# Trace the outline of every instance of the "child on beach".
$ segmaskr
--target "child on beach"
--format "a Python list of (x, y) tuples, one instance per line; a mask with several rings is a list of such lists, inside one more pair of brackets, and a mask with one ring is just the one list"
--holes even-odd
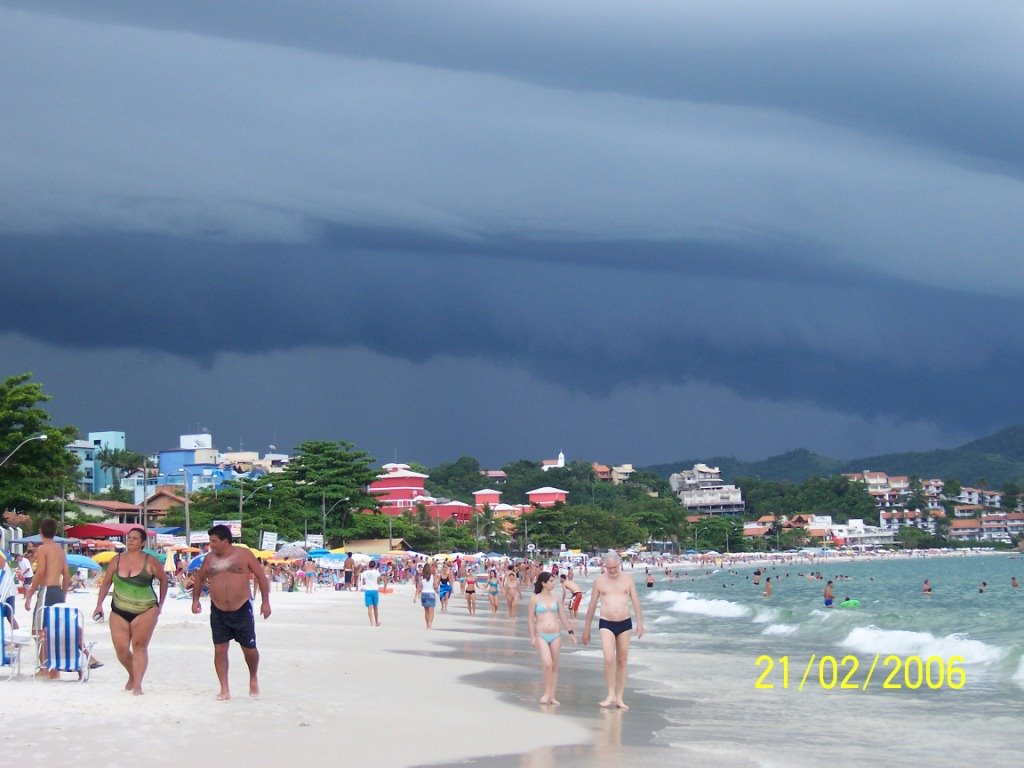
[(554, 598), (553, 591), (556, 582), (550, 572), (541, 572), (537, 577), (534, 586), (534, 594), (528, 606), (528, 626), (531, 644), (537, 649), (541, 660), (543, 673), (543, 692), (539, 703), (556, 706), (560, 703), (555, 697), (558, 673), (558, 662), (561, 644), (561, 628), (565, 628), (574, 644), (576, 643), (575, 632), (568, 622), (562, 602)]

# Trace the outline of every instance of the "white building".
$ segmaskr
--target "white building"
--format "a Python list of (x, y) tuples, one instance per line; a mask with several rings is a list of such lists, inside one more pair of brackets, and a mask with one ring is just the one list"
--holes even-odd
[(720, 469), (699, 462), (692, 469), (673, 474), (669, 477), (670, 486), (688, 511), (712, 515), (741, 515), (745, 510), (745, 503), (740, 489), (734, 485), (726, 484), (722, 481)]

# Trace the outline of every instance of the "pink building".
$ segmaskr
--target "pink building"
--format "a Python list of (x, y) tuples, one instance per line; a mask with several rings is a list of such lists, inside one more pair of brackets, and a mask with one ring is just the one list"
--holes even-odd
[(475, 506), (479, 511), (488, 505), (493, 509), (500, 503), (501, 492), (488, 489), (485, 489), (474, 492)]
[(425, 489), (425, 481), (428, 475), (411, 471), (409, 465), (392, 463), (383, 465), (382, 472), (367, 488), (368, 493), (376, 497), (383, 512), (393, 515), (399, 515), (415, 506), (417, 500), (427, 496)]
[(453, 519), (460, 523), (468, 523), (476, 511), (474, 506), (458, 501), (440, 501), (429, 494), (424, 487), (428, 475), (411, 471), (409, 465), (396, 463), (382, 465), (382, 472), (367, 488), (368, 493), (376, 497), (381, 511), (385, 514), (397, 516), (413, 511), (419, 504), (425, 509), (430, 518), (446, 520)]
[(432, 499), (430, 503), (425, 503), (425, 508), (432, 519), (440, 519), (445, 520), (452, 519), (459, 523), (469, 523), (477, 510), (471, 505), (455, 500), (442, 503), (438, 503)]
[(559, 502), (565, 503), (568, 492), (554, 487), (546, 486), (527, 492), (529, 504), (535, 507), (550, 507)]

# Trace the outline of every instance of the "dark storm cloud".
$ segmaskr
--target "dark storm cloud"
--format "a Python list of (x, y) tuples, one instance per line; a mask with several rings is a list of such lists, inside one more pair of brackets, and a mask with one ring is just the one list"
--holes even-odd
[(440, 356), (484, 359), (498, 365), (521, 366), (537, 378), (595, 396), (606, 396), (617, 387), (642, 383), (715, 383), (749, 397), (810, 402), (841, 412), (885, 412), (952, 425), (966, 419), (993, 423), (991, 403), (1001, 403), (999, 419), (1022, 418), (1016, 383), (1024, 373), (1018, 329), (1024, 321), (1024, 303), (892, 282), (880, 286), (802, 261), (774, 254), (777, 274), (764, 275), (762, 259), (732, 254), (732, 269), (710, 276), (702, 248), (692, 243), (659, 243), (645, 259), (649, 242), (617, 243), (614, 251), (631, 254), (628, 263), (609, 258), (582, 265), (567, 258), (594, 246), (587, 242), (539, 242), (512, 259), (509, 242), (457, 244), (428, 234), (330, 227), (323, 242), (312, 245), (231, 244), (153, 236), (4, 236), (0, 242), (0, 268), (11, 277), (0, 290), (6, 312), (4, 328), (57, 345), (109, 349), (139, 346), (211, 363), (218, 355), (234, 352), (256, 355), (290, 348), (357, 346), (417, 362)]
[[(409, 409), (381, 430), (399, 437), (410, 423), (426, 451), (504, 431), (503, 444), (528, 447), (518, 427), (557, 441), (553, 408), (596, 450), (633, 432), (631, 450), (655, 460), (702, 450), (668, 448), (685, 426), (752, 444), (736, 452), (779, 450), (823, 438), (838, 454), (864, 445), (863, 430), (948, 438), (1024, 419), (1017, 385), (1024, 368), (1019, 330), (1024, 319), (1024, 207), (1021, 76), (1012, 5), (971, 5), (969, 18), (921, 3), (875, 8), (782, 4), (509, 5), (412, 3), (252, 5), (225, 3), (15, 3), (21, 10), (0, 9), (0, 64), (6, 75), (0, 127), (0, 332), (9, 331), (21, 361), (61, 349), (96, 376), (94, 359), (140, 373), (179, 413), (242, 380), (263, 414), (290, 397), (288, 383), (304, 382), (286, 421), (307, 430), (321, 422), (313, 384), (352, 380), (359, 365), (376, 366), (352, 406), (354, 420), (376, 412), (380, 391)], [(254, 413), (245, 402), (220, 404), (228, 435)], [(646, 419), (634, 429), (625, 416), (634, 408)], [(112, 392), (129, 389), (119, 376), (106, 381)], [(151, 352), (163, 370), (145, 368)]]
[(368, 57), (456, 70), (496, 74), (561, 89), (610, 92), (671, 100), (759, 106), (793, 112), (969, 157), (994, 170), (1020, 177), (1024, 171), (1024, 101), (1012, 96), (1024, 90), (1024, 64), (1019, 54), (1024, 8), (1018, 4), (984, 2), (952, 7), (927, 2), (863, 5), (800, 2), (644, 3), (485, 4), (471, 1), (426, 3), (398, 0), (360, 4), (325, 2), (267, 6), (256, 12), (244, 1), (156, 3), (121, 0), (93, 3), (22, 0), (11, 5), (83, 18), (272, 44), (325, 53)]

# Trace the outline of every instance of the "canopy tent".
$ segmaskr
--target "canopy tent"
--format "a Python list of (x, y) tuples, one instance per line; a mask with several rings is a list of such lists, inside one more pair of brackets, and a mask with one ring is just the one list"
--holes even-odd
[(396, 538), (391, 540), (386, 539), (356, 540), (348, 541), (342, 549), (346, 552), (357, 552), (369, 555), (380, 555), (390, 551), (403, 550), (407, 550), (408, 546), (403, 539)]
[[(82, 524), (70, 527), (66, 529), (66, 534), (79, 538), (98, 538), (121, 537), (126, 536), (128, 532), (134, 528), (141, 528), (142, 526), (135, 524), (104, 523), (100, 524)], [(156, 531), (150, 528), (148, 532), (150, 536), (155, 535)]]
[[(22, 545), (29, 544), (42, 544), (42, 538), (40, 534), (36, 534), (34, 535), (13, 540), (9, 543)], [(76, 538), (68, 538), (55, 536), (54, 541), (59, 544), (77, 544), (81, 542)]]

